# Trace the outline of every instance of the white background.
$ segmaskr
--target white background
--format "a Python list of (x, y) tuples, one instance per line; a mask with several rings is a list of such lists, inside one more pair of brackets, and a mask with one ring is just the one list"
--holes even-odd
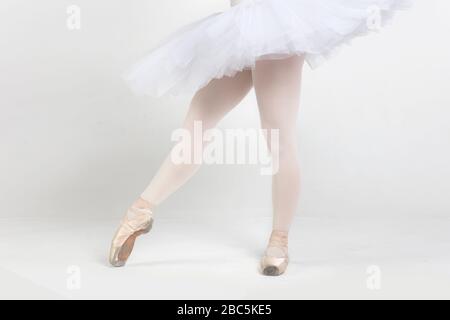
[[(56, 219), (74, 219), (88, 223), (97, 218), (117, 221), (127, 207), (146, 186), (171, 147), (170, 134), (182, 122), (189, 100), (184, 98), (160, 100), (133, 96), (121, 78), (123, 72), (166, 36), (184, 24), (229, 7), (226, 0), (157, 1), (147, 0), (122, 1), (118, 0), (77, 1), (55, 0), (2, 0), (0, 4), (1, 17), (0, 40), (0, 146), (0, 216), (5, 222), (19, 217), (39, 219), (44, 225)], [(400, 14), (389, 27), (378, 34), (355, 40), (351, 47), (345, 47), (337, 56), (314, 72), (306, 67), (299, 129), (303, 192), (299, 217), (340, 219), (342, 225), (354, 218), (374, 218), (399, 219), (392, 233), (410, 219), (448, 218), (450, 210), (450, 92), (450, 46), (447, 39), (450, 32), (450, 2), (442, 0), (419, 1), (413, 9)], [(159, 209), (162, 216), (169, 218), (225, 217), (231, 220), (252, 217), (270, 217), (270, 178), (259, 175), (259, 168), (254, 166), (205, 166), (194, 179)], [(255, 127), (259, 125), (254, 93), (219, 125), (223, 128)], [(66, 27), (66, 9), (72, 3), (82, 8), (82, 30), (72, 31)], [(108, 247), (97, 244), (98, 252)], [(23, 263), (9, 267), (18, 270)]]

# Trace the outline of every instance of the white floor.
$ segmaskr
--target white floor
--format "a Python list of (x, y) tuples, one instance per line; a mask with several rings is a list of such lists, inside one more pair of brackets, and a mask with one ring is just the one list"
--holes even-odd
[(450, 298), (450, 219), (420, 220), (348, 220), (304, 218), (296, 221), (291, 239), (290, 253), (292, 261), (286, 275), (278, 278), (263, 277), (258, 272), (258, 260), (264, 248), (269, 224), (269, 220), (219, 221), (172, 220), (158, 219), (150, 235), (140, 239), (127, 268), (111, 269), (106, 262), (110, 239), (118, 221), (54, 221), (9, 219), (0, 221), (0, 248), (3, 256), (0, 262), (0, 298), (83, 299), (323, 299), (381, 299), (414, 298), (435, 299)]

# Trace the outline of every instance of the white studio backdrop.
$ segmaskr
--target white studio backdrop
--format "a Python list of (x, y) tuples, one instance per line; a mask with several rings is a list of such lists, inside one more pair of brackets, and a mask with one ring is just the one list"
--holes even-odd
[[(123, 71), (169, 34), (185, 24), (228, 7), (227, 0), (168, 0), (164, 1), (146, 0), (121, 1), (117, 0), (44, 0), (36, 2), (21, 0), (3, 0), (0, 4), (1, 23), (0, 34), (0, 133), (1, 151), (0, 216), (106, 218), (119, 215), (144, 188), (172, 146), (169, 135), (180, 125), (188, 106), (188, 99), (156, 99), (133, 96), (121, 78)], [(448, 217), (450, 210), (450, 92), (450, 44), (447, 38), (450, 31), (450, 2), (442, 0), (418, 0), (413, 9), (398, 16), (393, 24), (379, 34), (355, 40), (351, 47), (343, 48), (337, 56), (315, 71), (305, 69), (299, 136), (303, 174), (303, 193), (300, 214), (306, 216)], [(198, 216), (227, 214), (270, 215), (270, 178), (260, 176), (258, 166), (207, 166), (191, 182), (164, 204), (162, 209), (169, 218), (188, 214)], [(253, 93), (221, 123), (220, 128), (246, 128), (260, 125)], [(67, 28), (67, 8), (73, 4), (81, 9), (81, 30)]]

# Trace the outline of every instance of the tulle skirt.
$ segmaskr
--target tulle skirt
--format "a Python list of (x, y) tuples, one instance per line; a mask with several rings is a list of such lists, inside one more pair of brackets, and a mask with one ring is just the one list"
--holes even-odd
[(224, 12), (215, 14), (187, 26), (174, 34), (163, 44), (151, 52), (126, 73), (125, 78), (135, 93), (155, 96), (184, 94), (191, 95), (208, 84), (211, 80), (233, 75), (243, 70), (253, 68), (258, 59), (277, 59), (294, 55), (304, 55), (307, 62), (313, 68), (332, 55), (336, 48), (356, 37), (375, 31), (387, 23), (396, 11), (409, 7), (412, 0), (239, 0), (237, 4)]

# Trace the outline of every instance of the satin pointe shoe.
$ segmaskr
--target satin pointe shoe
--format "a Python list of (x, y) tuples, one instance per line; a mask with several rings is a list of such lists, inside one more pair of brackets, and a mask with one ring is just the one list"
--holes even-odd
[(279, 276), (283, 274), (286, 270), (289, 262), (288, 249), (288, 236), (286, 232), (277, 231), (273, 231), (267, 248), (263, 257), (261, 261), (261, 266), (262, 274), (268, 276)]
[(131, 207), (123, 219), (112, 241), (109, 260), (111, 265), (115, 267), (123, 267), (126, 263), (133, 250), (136, 238), (141, 235), (146, 234), (151, 230), (154, 220), (152, 211), (149, 209), (143, 209)]

